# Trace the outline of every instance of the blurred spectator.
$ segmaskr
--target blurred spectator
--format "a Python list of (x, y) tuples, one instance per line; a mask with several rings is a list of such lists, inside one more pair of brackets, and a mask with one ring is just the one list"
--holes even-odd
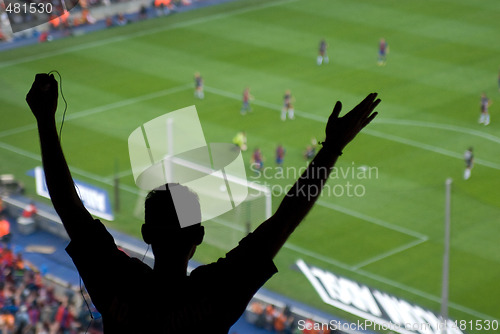
[(287, 319), (286, 315), (282, 312), (279, 312), (276, 316), (274, 320), (274, 329), (276, 333), (283, 334), (285, 333), (287, 323)]
[(265, 309), (265, 328), (268, 330), (272, 330), (274, 327), (274, 323), (276, 315), (276, 313), (274, 305), (270, 304), (268, 304)]
[(292, 334), (293, 333), (295, 328), (296, 328), (295, 323), (295, 318), (292, 313), (290, 308), (288, 305), (284, 307), (283, 313), (286, 317), (286, 319), (284, 333), (288, 334)]
[(145, 5), (142, 5), (139, 10), (139, 19), (142, 20), (147, 19), (147, 9)]
[(250, 306), (249, 312), (247, 312), (247, 316), (246, 318), (248, 322), (256, 326), (257, 327), (262, 328), (265, 326), (265, 322), (264, 307), (262, 303), (258, 301), (254, 301)]
[(172, 7), (173, 6), (171, 0), (155, 0), (154, 3), (155, 8), (156, 10), (157, 16), (166, 15), (170, 14)]
[(0, 240), (2, 244), (8, 248), (9, 248), (10, 244), (11, 235), (10, 228), (10, 224), (3, 214), (0, 214)]
[(113, 21), (112, 17), (108, 17), (110, 16), (106, 17), (105, 22), (107, 28), (108, 26), (108, 28), (112, 26), (113, 26)]
[[(245, 319), (251, 324), (252, 324), (258, 328), (262, 328), (271, 333), (288, 334), (303, 333), (300, 327), (299, 328), (294, 315), (291, 311), (290, 307), (286, 306), (282, 309), (279, 308), (271, 304), (266, 304), (255, 299), (250, 305), (245, 314)], [(320, 332), (306, 332), (309, 334), (324, 334)], [(312, 325), (310, 325), (312, 329)]]
[(64, 300), (59, 306), (55, 317), (55, 321), (53, 325), (53, 329), (55, 329), (55, 333), (67, 334), (71, 334), (72, 325), (74, 318), (74, 316), (66, 300)]
[(304, 328), (302, 332), (304, 333), (302, 334), (315, 334), (314, 326), (315, 322), (313, 320), (309, 319), (308, 318), (305, 322)]
[(2, 333), (7, 333), (5, 334), (11, 333), (13, 332), (15, 323), (15, 319), (13, 314), (7, 311), (2, 310), (1, 312), (0, 310), (0, 328)]
[(58, 14), (51, 14), (51, 16), (49, 18), (49, 23), (51, 27), (52, 30), (56, 30), (59, 29), (61, 22), (60, 18), (56, 15)]
[(37, 209), (33, 201), (31, 201), (29, 205), (25, 207), (25, 208), (22, 213), (22, 217), (27, 218), (33, 218), (33, 216), (37, 213)]
[(50, 35), (48, 31), (43, 31), (39, 36), (39, 37), (38, 41), (41, 43), (46, 42), (51, 40)]
[(29, 234), (33, 232), (35, 228), (35, 217), (37, 213), (37, 209), (34, 203), (35, 202), (30, 202), (30, 204), (25, 207), (21, 215), (17, 218), (18, 230), (20, 233), (25, 234)]
[(16, 314), (14, 322), (14, 325), (16, 329), (16, 333), (27, 333), (27, 330), (29, 326), (29, 317), (27, 311), (27, 306), (25, 305), (21, 305), (21, 306)]
[(81, 23), (84, 24), (94, 24), (98, 21), (90, 14), (90, 12), (87, 8), (83, 8), (82, 10), (81, 17)]

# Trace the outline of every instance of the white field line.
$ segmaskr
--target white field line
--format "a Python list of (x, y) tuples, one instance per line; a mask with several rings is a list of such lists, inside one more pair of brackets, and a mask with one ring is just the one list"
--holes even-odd
[[(500, 143), (500, 138), (475, 130), (452, 125), (408, 120), (381, 119), (379, 122), (378, 118), (374, 123), (389, 124), (396, 124), (408, 126), (416, 126), (433, 128), (464, 133), (483, 138), (492, 141), (496, 143)], [(374, 130), (369, 129), (363, 129), (363, 133), (373, 136), (411, 146), (458, 159), (463, 160), (463, 154), (454, 152), (444, 149), (412, 140)], [(326, 124), (328, 118), (321, 116), (298, 110), (294, 110), (296, 116), (319, 122)], [(205, 90), (214, 94), (238, 100), (241, 100), (241, 95), (211, 87), (205, 86)], [(255, 100), (251, 103), (277, 111), (281, 111), (282, 106), (263, 101)], [(495, 169), (500, 171), (500, 164), (480, 159), (474, 157), (474, 163)]]
[(109, 174), (106, 178), (107, 180), (116, 179), (116, 178), (120, 179), (122, 178), (133, 174), (131, 169), (127, 169), (122, 171), (121, 172), (110, 175)]
[(428, 236), (400, 226), (389, 223), (383, 220), (366, 215), (359, 212), (342, 207), (338, 205), (321, 200), (317, 200), (316, 204), (323, 207), (343, 213), (362, 220), (389, 229), (417, 238), (418, 239), (394, 248), (381, 254), (374, 256), (359, 263), (353, 266), (350, 266), (349, 270), (355, 271), (365, 266), (387, 258), (398, 253), (402, 252), (421, 244), (429, 239)]
[(56, 56), (102, 46), (108, 45), (114, 43), (158, 33), (165, 32), (176, 29), (188, 27), (213, 21), (226, 18), (237, 15), (268, 8), (282, 5), (298, 1), (299, 0), (283, 0), (279, 1), (269, 1), (262, 4), (234, 10), (223, 13), (220, 13), (180, 22), (165, 26), (145, 30), (138, 32), (122, 35), (93, 42), (83, 44), (76, 46), (61, 49), (56, 51), (38, 54), (10, 61), (0, 62), (0, 69), (7, 67), (40, 60), (50, 58)]
[(483, 138), (484, 139), (489, 140), (497, 144), (500, 144), (500, 138), (485, 132), (456, 125), (435, 123), (433, 122), (410, 120), (396, 119), (382, 118), (376, 120), (377, 123), (382, 124), (390, 124), (419, 127), (432, 128), (443, 130), (447, 130), (456, 132), (460, 133), (464, 133)]
[(66, 120), (71, 120), (80, 118), (99, 113), (113, 109), (131, 105), (136, 103), (145, 101), (161, 97), (171, 94), (186, 90), (193, 85), (187, 84), (182, 85), (166, 89), (150, 93), (132, 98), (101, 106), (70, 114), (66, 115)]
[(429, 239), (418, 239), (390, 250), (381, 254), (375, 256), (366, 260), (360, 262), (351, 267), (353, 271), (355, 271), (370, 264), (374, 263), (389, 257), (396, 254), (407, 250), (421, 244)]
[[(41, 163), (41, 155), (33, 153), (20, 148), (1, 142), (0, 143), (0, 148), (17, 154), (24, 157), (37, 161)], [(114, 184), (112, 181), (105, 178), (92, 173), (90, 173), (73, 166), (69, 166), (70, 170), (71, 170), (72, 174), (79, 175), (95, 181), (111, 186)], [(139, 189), (125, 185), (120, 185), (120, 189), (135, 194), (139, 194)]]
[(338, 205), (321, 200), (317, 200), (316, 204), (326, 208), (340, 212), (345, 214), (386, 228), (411, 236), (423, 241), (428, 240), (428, 236), (400, 226), (389, 223), (380, 219), (376, 218), (360, 213), (356, 211), (345, 208)]
[[(446, 156), (458, 159), (463, 160), (463, 154), (458, 153), (450, 151), (445, 149), (422, 143), (409, 139), (389, 134), (371, 129), (364, 129), (363, 132), (372, 136), (387, 140), (388, 140), (411, 146), (429, 151)], [(500, 164), (477, 158), (474, 158), (474, 164), (480, 165), (494, 169), (500, 170)]]
[[(308, 256), (315, 259), (335, 266), (385, 284), (391, 286), (392, 286), (417, 296), (424, 298), (437, 303), (441, 303), (441, 297), (436, 296), (420, 290), (392, 280), (366, 271), (360, 268), (355, 269), (356, 266), (351, 266), (342, 262), (323, 255), (303, 248), (295, 245), (287, 241), (283, 247), (302, 255)], [(449, 302), (449, 307), (462, 312), (472, 315), (481, 319), (491, 319), (495, 320), (496, 318), (490, 315), (485, 314), (453, 302)], [(215, 220), (213, 221), (229, 228), (241, 231), (243, 230), (228, 223), (220, 220)], [(421, 243), (426, 241), (420, 239), (415, 241), (415, 243)], [(417, 245), (415, 244), (409, 247), (413, 247)]]
[[(65, 118), (65, 121), (69, 121), (80, 118), (108, 111), (114, 109), (127, 106), (149, 100), (180, 92), (192, 87), (191, 83), (182, 85), (162, 90), (131, 98), (108, 104), (96, 107), (73, 113), (69, 113)], [(29, 131), (38, 128), (34, 119), (33, 123), (16, 128), (7, 130), (0, 132), (0, 138)]]
[(29, 124), (15, 128), (13, 128), (6, 130), (0, 132), (0, 138), (6, 137), (8, 136), (17, 134), (33, 130), (34, 128), (35, 130), (37, 126), (36, 125), (35, 119), (33, 117), (33, 122)]
[[(360, 268), (356, 270), (352, 269), (352, 267), (341, 262), (324, 256), (320, 254), (307, 250), (287, 242), (284, 247), (297, 253), (311, 257), (323, 262), (328, 263), (368, 278), (397, 288), (417, 296), (423, 297), (434, 302), (439, 303), (441, 298), (398, 282), (389, 279), (366, 271)], [(483, 319), (495, 319), (494, 317), (474, 310), (459, 304), (450, 301), (448, 306), (454, 309), (474, 316)], [(41, 161), (41, 159), (38, 155), (18, 148), (4, 143), (0, 142), (0, 148), (16, 153), (20, 155), (37, 161)], [(88, 173), (81, 174), (81, 170), (76, 169), (70, 166), (70, 168), (74, 174), (85, 176), (98, 182), (101, 182), (108, 185), (112, 185), (112, 181), (105, 180), (101, 177)], [(130, 186), (120, 185), (120, 189), (139, 196), (140, 192), (139, 189)]]
[[(363, 266), (375, 261), (371, 261), (371, 259), (364, 261), (359, 264), (352, 266), (343, 262), (307, 249), (301, 247), (293, 244), (290, 242), (285, 242), (284, 248), (292, 250), (302, 255), (306, 255), (343, 269), (350, 271), (355, 271)], [(214, 222), (225, 227), (244, 233), (247, 231), (245, 229), (230, 222), (221, 219), (212, 219)], [(428, 239), (419, 239), (414, 241), (409, 244), (393, 249), (395, 250), (404, 247), (409, 248), (426, 241)], [(365, 265), (364, 262), (368, 262)]]

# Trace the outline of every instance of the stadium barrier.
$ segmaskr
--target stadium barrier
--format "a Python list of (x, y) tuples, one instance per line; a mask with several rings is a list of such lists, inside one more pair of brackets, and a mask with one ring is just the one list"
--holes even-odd
[[(34, 231), (39, 228), (68, 240), (70, 239), (66, 232), (58, 215), (52, 210), (48, 209), (45, 205), (38, 203), (37, 205), (38, 211), (34, 218), (35, 227), (31, 230)], [(22, 213), (26, 206), (30, 203), (30, 199), (23, 197), (25, 196), (16, 195), (12, 196), (6, 196), (2, 198), (4, 203), (5, 209), (10, 216), (15, 217), (21, 216)]]

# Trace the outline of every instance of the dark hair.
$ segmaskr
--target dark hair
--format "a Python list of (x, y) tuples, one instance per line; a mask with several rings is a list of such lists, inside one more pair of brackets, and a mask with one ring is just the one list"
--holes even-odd
[[(172, 197), (171, 189), (175, 189), (176, 195), (180, 193), (183, 206), (189, 207), (189, 210), (200, 210), (199, 201), (198, 196), (187, 187), (182, 185), (170, 183), (150, 191), (145, 200), (145, 223), (150, 224), (161, 221), (164, 222), (174, 222), (177, 224), (169, 227), (174, 228), (176, 227), (181, 228), (178, 215), (178, 210), (176, 210), (176, 206)], [(166, 217), (171, 219), (162, 219)]]

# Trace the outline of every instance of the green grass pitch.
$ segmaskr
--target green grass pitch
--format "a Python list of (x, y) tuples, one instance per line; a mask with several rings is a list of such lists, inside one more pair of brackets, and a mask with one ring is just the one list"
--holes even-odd
[[(500, 96), (497, 79), (500, 63), (500, 2), (496, 0), (469, 1), (465, 0), (316, 0), (250, 1), (244, 0), (62, 40), (0, 53), (0, 173), (13, 173), (25, 183), (29, 194), (34, 194), (34, 181), (24, 173), (41, 163), (34, 121), (24, 100), (35, 73), (57, 69), (63, 76), (63, 92), (69, 104), (62, 136), (63, 147), (75, 177), (112, 191), (112, 180), (117, 168), (121, 178), (121, 210), (110, 226), (138, 236), (141, 221), (133, 215), (139, 197), (130, 172), (127, 147), (127, 136), (141, 124), (163, 113), (196, 104), (208, 142), (229, 142), (239, 130), (247, 131), (249, 150), (243, 154), (248, 165), (253, 148), (260, 147), (266, 159), (265, 166), (274, 167), (274, 149), (281, 142), (286, 149), (284, 167), (304, 167), (303, 153), (312, 136), (322, 141), (326, 119), (336, 100), (342, 100), (346, 112), (370, 92), (377, 91), (382, 100), (379, 117), (345, 151), (337, 167), (375, 166), (377, 174), (368, 179), (355, 178), (329, 180), (329, 187), (349, 181), (364, 188), (364, 197), (324, 195), (275, 260), (280, 271), (265, 287), (332, 313), (338, 311), (324, 304), (303, 275), (292, 267), (297, 258), (416, 303), (437, 312), (439, 308), (444, 227), (444, 181), (453, 177), (450, 283), (450, 316), (456, 319), (500, 318), (498, 279), (500, 275), (500, 175)], [(281, 122), (279, 113), (284, 90), (290, 89), (295, 98), (296, 120)], [(490, 126), (478, 125), (479, 97), (483, 90), (492, 100)], [(213, 242), (200, 248), (196, 260), (210, 262), (226, 252)], [(473, 145), (476, 161), (470, 180), (463, 181), (463, 151)], [(240, 96), (245, 86), (251, 86), (253, 113), (240, 116)], [(200, 71), (206, 83), (205, 100), (198, 100), (193, 97), (193, 74)], [(316, 66), (317, 47), (321, 38), (327, 39), (330, 64)], [(377, 66), (378, 40), (384, 36), (390, 48), (386, 66)], [(251, 180), (281, 186), (292, 184), (294, 178), (264, 179), (248, 171)], [(217, 228), (222, 238), (231, 229)], [(273, 200), (275, 209), (281, 198), (277, 195)]]

